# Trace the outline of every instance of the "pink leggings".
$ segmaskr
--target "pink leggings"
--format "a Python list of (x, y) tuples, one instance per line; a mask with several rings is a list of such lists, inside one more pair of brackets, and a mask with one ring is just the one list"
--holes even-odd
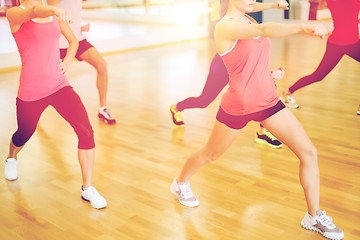
[(327, 41), (326, 51), (319, 65), (315, 71), (311, 74), (304, 77), (300, 79), (294, 84), (289, 88), (289, 93), (293, 93), (299, 89), (316, 82), (320, 81), (328, 75), (341, 59), (345, 55), (347, 55), (359, 62), (360, 60), (360, 39), (357, 43), (350, 45), (344, 45), (344, 46), (333, 44)]
[(79, 96), (75, 92), (71, 86), (67, 86), (52, 94), (44, 98), (34, 101), (23, 101), (17, 97), (16, 105), (18, 129), (12, 136), (12, 141), (15, 146), (20, 147), (24, 145), (28, 141), (35, 131), (41, 115), (46, 108), (51, 104), (56, 110), (73, 128), (78, 137), (78, 149), (91, 149), (95, 147), (93, 130), (90, 124), (86, 110)]

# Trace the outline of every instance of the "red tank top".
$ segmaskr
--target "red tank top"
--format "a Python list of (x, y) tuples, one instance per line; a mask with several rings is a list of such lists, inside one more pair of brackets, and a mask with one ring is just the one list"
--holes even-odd
[(22, 65), (18, 93), (18, 98), (24, 101), (34, 101), (48, 96), (64, 87), (70, 85), (64, 74), (63, 75), (59, 69), (60, 60), (59, 45), (59, 39), (61, 32), (57, 19), (52, 16), (52, 21), (48, 23), (38, 23), (31, 20), (26, 22), (21, 25), (20, 29), (13, 34), (15, 40), (20, 54)]
[(275, 83), (271, 75), (269, 61), (270, 63), (271, 41), (267, 38), (256, 37), (258, 38), (243, 39), (236, 41), (231, 49), (222, 55), (222, 58), (229, 74), (229, 88), (223, 96), (220, 105), (225, 112), (232, 115), (244, 115), (257, 112), (275, 105), (279, 100), (276, 89)]
[(328, 41), (334, 44), (341, 45), (347, 45), (356, 43), (359, 39), (359, 23), (358, 19), (360, 7), (360, 0), (327, 0), (327, 5), (331, 13), (334, 25), (334, 30), (330, 37), (329, 37)]

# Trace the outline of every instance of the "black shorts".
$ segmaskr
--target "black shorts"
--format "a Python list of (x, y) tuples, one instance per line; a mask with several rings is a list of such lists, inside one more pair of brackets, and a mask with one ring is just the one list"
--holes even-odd
[(227, 113), (220, 107), (217, 113), (216, 120), (226, 125), (230, 128), (235, 129), (240, 129), (244, 128), (247, 124), (248, 122), (253, 121), (260, 122), (265, 120), (276, 113), (285, 108), (285, 106), (280, 99), (277, 104), (274, 106), (254, 113), (243, 115), (231, 115)]
[[(92, 47), (94, 46), (85, 39), (84, 39), (79, 42), (79, 46), (76, 54), (75, 57), (78, 61), (83, 61), (80, 56), (87, 50)], [(63, 60), (67, 53), (67, 51), (69, 49), (65, 48), (65, 49), (61, 48), (60, 51), (60, 56), (61, 60), (62, 58)]]

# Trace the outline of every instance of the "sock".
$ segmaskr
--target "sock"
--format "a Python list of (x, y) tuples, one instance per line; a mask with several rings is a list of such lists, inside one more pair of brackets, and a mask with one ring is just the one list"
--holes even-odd
[(84, 191), (91, 187), (92, 186), (90, 186), (86, 188), (83, 187), (83, 184), (82, 187), (83, 192)]
[(107, 106), (103, 106), (99, 108), (99, 112), (101, 112), (105, 110), (106, 108), (107, 110)]

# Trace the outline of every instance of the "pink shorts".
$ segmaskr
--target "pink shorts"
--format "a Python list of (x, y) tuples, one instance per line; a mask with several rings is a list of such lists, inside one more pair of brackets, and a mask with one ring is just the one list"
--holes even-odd
[(227, 113), (220, 107), (217, 113), (216, 120), (226, 125), (230, 128), (235, 129), (240, 129), (244, 128), (247, 124), (248, 122), (253, 121), (260, 122), (265, 120), (276, 113), (285, 108), (285, 106), (280, 99), (277, 104), (274, 106), (254, 113), (243, 115), (231, 115)]

